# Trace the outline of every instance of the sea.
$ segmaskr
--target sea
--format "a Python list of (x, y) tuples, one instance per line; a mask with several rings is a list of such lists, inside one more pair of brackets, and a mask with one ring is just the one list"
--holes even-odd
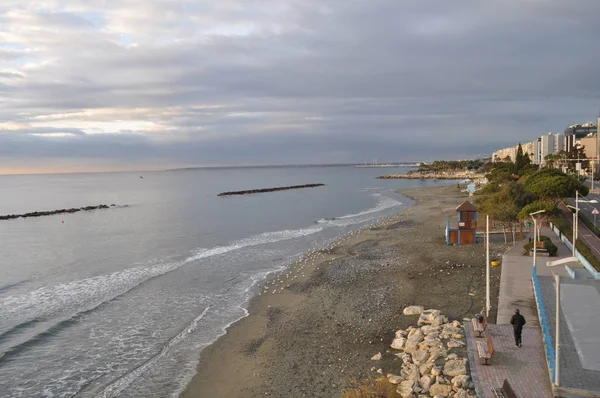
[[(0, 176), (0, 215), (98, 205), (116, 205), (106, 209), (24, 219), (0, 220), (0, 397), (178, 397), (194, 375), (201, 351), (226, 332), (227, 327), (247, 314), (246, 306), (261, 282), (271, 274), (281, 272), (307, 250), (322, 248), (351, 231), (370, 226), (377, 220), (409, 207), (412, 201), (398, 193), (398, 189), (447, 185), (456, 181), (420, 180), (376, 180), (379, 174), (408, 172), (408, 168), (384, 169), (347, 166), (292, 166), (288, 167), (219, 168), (145, 172)], [(219, 197), (220, 192), (315, 183), (327, 184), (320, 187), (247, 195)]]

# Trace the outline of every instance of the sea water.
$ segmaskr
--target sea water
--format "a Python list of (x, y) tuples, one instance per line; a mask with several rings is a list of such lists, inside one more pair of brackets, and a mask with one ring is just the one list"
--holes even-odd
[[(340, 236), (411, 205), (411, 201), (395, 191), (404, 188), (434, 186), (453, 182), (429, 180), (381, 180), (374, 178), (383, 173), (408, 171), (404, 169), (357, 168), (350, 166), (231, 168), (184, 170), (157, 172), (0, 176), (0, 215), (104, 204), (116, 206), (104, 210), (0, 221), (0, 397), (176, 397), (193, 377), (200, 352), (226, 331), (226, 327), (247, 314), (245, 307), (261, 281), (271, 273), (282, 270), (307, 250), (323, 247)], [(218, 198), (218, 192), (304, 184), (325, 183), (322, 187)]]

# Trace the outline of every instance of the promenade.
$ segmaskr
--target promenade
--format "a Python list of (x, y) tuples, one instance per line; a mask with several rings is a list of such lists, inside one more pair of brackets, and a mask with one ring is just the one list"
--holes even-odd
[[(600, 281), (586, 279), (587, 270), (577, 263), (569, 263), (578, 279), (573, 280), (563, 266), (547, 267), (545, 262), (571, 256), (571, 252), (549, 227), (543, 227), (541, 234), (550, 237), (558, 249), (557, 257), (537, 257), (536, 268), (540, 287), (539, 296), (545, 307), (546, 322), (550, 327), (550, 335), (554, 338), (555, 311), (554, 274), (560, 275), (563, 288), (561, 294), (561, 333), (560, 388), (553, 388), (550, 379), (550, 373), (546, 359), (546, 349), (532, 283), (533, 258), (521, 255), (527, 239), (520, 242), (503, 256), (498, 306), (497, 324), (489, 324), (486, 335), (491, 336), (496, 350), (489, 366), (482, 365), (477, 353), (476, 343), (477, 339), (472, 332), (470, 325), (466, 325), (466, 338), (472, 374), (478, 396), (495, 398), (493, 389), (501, 387), (504, 380), (508, 380), (518, 397), (586, 396), (591, 397), (600, 397), (600, 337), (595, 337), (600, 326), (597, 308), (600, 304)], [(514, 345), (510, 320), (517, 307), (528, 321), (523, 333), (523, 347), (519, 348)]]

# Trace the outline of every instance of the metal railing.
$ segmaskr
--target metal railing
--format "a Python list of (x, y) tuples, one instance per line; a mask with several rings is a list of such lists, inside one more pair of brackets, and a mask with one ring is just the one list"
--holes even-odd
[(546, 357), (550, 378), (554, 384), (555, 382), (555, 350), (550, 328), (550, 323), (548, 319), (544, 303), (539, 279), (535, 265), (532, 270), (532, 280), (534, 289), (534, 293), (539, 317), (540, 323), (542, 327), (543, 341), (544, 343)]

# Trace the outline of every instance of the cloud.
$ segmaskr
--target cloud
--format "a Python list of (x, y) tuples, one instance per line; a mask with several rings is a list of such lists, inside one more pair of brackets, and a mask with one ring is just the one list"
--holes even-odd
[(600, 27), (595, 19), (600, 7), (596, 0), (574, 2), (525, 0), (400, 2), (388, 0), (277, 1), (273, 0), (169, 1), (83, 1), (8, 0), (0, 12), (0, 165), (26, 164), (35, 156), (51, 163), (83, 164), (90, 159), (108, 164), (254, 163), (359, 162), (373, 157), (411, 160), (472, 156), (533, 139), (550, 131), (561, 132), (567, 124), (594, 119), (598, 109), (600, 55), (594, 50)]

